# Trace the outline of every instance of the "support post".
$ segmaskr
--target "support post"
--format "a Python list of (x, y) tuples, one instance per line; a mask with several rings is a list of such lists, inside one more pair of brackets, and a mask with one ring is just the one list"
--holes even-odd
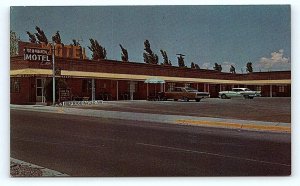
[(147, 98), (145, 99), (148, 99), (149, 95), (149, 91), (148, 84), (147, 82)]
[(272, 97), (272, 85), (270, 85), (270, 97)]
[(95, 80), (96, 79), (92, 78), (92, 101), (95, 101)]
[(119, 99), (119, 94), (118, 85), (118, 81), (117, 79), (116, 86), (116, 94), (117, 92), (116, 98), (118, 102)]
[(132, 101), (133, 100), (133, 96), (135, 88), (135, 85), (133, 81), (130, 81), (129, 87), (130, 86), (129, 88), (130, 92), (130, 100)]

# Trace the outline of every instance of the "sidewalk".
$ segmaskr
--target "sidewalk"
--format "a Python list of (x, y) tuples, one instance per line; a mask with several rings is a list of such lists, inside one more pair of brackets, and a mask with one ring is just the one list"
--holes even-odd
[(36, 165), (26, 162), (17, 159), (11, 158), (10, 159), (10, 173), (11, 177), (65, 177), (69, 176), (69, 175), (62, 173)]
[(179, 115), (154, 114), (146, 113), (134, 113), (130, 112), (110, 111), (101, 110), (85, 109), (76, 108), (60, 107), (47, 106), (35, 105), (10, 105), (11, 109), (43, 112), (58, 113), (72, 115), (86, 116), (104, 118), (119, 119), (137, 121), (141, 121), (163, 123), (173, 124), (188, 125), (206, 127), (228, 128), (232, 129), (247, 130), (268, 131), (273, 132), (284, 132), (291, 133), (291, 123), (275, 122), (269, 122), (249, 120), (225, 119), (221, 118), (199, 117)]

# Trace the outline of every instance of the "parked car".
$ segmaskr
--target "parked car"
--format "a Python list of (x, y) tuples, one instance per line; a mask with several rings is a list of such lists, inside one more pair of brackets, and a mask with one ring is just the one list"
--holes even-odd
[(238, 97), (244, 97), (246, 99), (254, 99), (252, 98), (261, 96), (261, 91), (253, 91), (247, 88), (232, 88), (232, 90), (230, 91), (223, 91), (219, 92), (219, 98), (224, 99), (228, 99)]
[(172, 99), (176, 101), (180, 99), (183, 100), (189, 101), (190, 100), (194, 100), (198, 102), (200, 102), (201, 99), (205, 98), (209, 98), (210, 96), (211, 95), (207, 92), (199, 92), (198, 90), (188, 87), (176, 87), (171, 91), (165, 92), (164, 94), (164, 98), (167, 99)]

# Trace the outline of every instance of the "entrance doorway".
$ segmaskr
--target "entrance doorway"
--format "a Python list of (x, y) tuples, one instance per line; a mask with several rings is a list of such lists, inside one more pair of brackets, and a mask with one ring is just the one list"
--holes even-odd
[(46, 79), (44, 78), (37, 78), (36, 81), (36, 102), (45, 103), (45, 101), (44, 88)]
[(137, 86), (137, 82), (131, 81), (129, 83), (129, 90), (130, 96), (130, 100), (134, 100), (134, 95), (136, 92)]

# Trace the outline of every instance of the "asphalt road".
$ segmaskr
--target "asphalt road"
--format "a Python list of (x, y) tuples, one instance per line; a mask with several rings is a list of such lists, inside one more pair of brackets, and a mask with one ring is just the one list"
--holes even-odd
[(204, 99), (199, 102), (192, 101), (188, 102), (180, 101), (124, 101), (112, 102), (108, 101), (103, 104), (98, 105), (89, 107), (88, 105), (81, 108), (85, 109), (89, 109), (110, 110), (117, 111), (153, 113), (163, 114), (178, 115), (182, 115), (206, 117), (212, 117), (232, 119), (252, 120), (263, 121), (278, 122), (282, 122), (291, 123), (291, 98), (277, 97), (273, 98), (259, 97), (252, 99), (226, 99), (212, 98)]
[(25, 111), (11, 110), (11, 157), (18, 159), (74, 176), (172, 176), (260, 176), (291, 175), (291, 144), (290, 133), (274, 133), (232, 130), (176, 125), (113, 119), (109, 119), (71, 115)]

